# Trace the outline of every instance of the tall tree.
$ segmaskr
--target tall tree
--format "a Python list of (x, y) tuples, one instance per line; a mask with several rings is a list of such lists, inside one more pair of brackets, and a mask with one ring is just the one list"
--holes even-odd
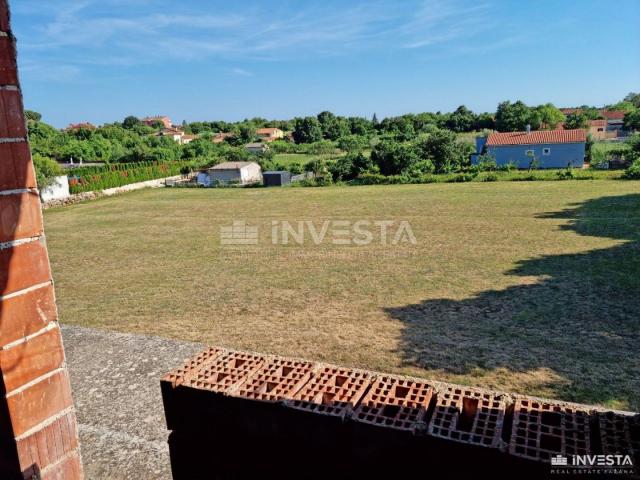
[(302, 118), (296, 118), (294, 122), (293, 136), (295, 143), (311, 143), (319, 141), (323, 138), (321, 125), (316, 117), (306, 117)]
[(496, 126), (497, 130), (502, 132), (521, 131), (525, 130), (526, 126), (529, 122), (531, 118), (531, 113), (529, 107), (519, 100), (512, 104), (510, 101), (504, 101), (499, 104), (496, 113)]

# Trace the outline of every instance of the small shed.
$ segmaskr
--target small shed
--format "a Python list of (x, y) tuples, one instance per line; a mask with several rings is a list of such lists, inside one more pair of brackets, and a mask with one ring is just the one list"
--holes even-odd
[(245, 185), (262, 182), (262, 177), (261, 168), (256, 162), (224, 162), (213, 167), (205, 171), (200, 172), (197, 177), (197, 183), (206, 186), (210, 186), (213, 184), (232, 184)]
[(291, 173), (287, 171), (269, 171), (263, 173), (263, 183), (265, 187), (276, 186), (281, 186), (286, 185), (291, 183)]

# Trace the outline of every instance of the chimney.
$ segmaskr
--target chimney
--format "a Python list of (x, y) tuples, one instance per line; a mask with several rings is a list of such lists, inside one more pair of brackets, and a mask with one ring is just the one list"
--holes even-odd
[(526, 133), (529, 134), (531, 133), (531, 126), (532, 125), (528, 124), (526, 126)]

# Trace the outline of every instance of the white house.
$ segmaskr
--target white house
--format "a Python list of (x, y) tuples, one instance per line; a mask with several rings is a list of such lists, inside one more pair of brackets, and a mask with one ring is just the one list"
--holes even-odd
[(224, 162), (204, 171), (198, 173), (196, 180), (199, 185), (210, 186), (217, 183), (226, 184), (234, 184), (245, 185), (262, 182), (262, 175), (261, 168), (256, 162)]
[(266, 144), (262, 143), (250, 143), (245, 145), (245, 149), (251, 153), (257, 154), (262, 153), (263, 153), (269, 149), (269, 148)]

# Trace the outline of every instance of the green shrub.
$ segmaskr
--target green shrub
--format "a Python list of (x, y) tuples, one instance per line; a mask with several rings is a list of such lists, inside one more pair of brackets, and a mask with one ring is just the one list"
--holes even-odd
[(569, 167), (566, 168), (566, 169), (555, 172), (559, 180), (569, 180), (574, 179), (577, 177), (574, 173), (573, 168)]
[(497, 170), (502, 171), (510, 172), (514, 171), (518, 168), (517, 167), (516, 163), (514, 161), (510, 161), (505, 164), (499, 166)]
[(492, 172), (482, 178), (482, 181), (487, 182), (493, 182), (498, 181), (498, 175)]
[(36, 174), (36, 180), (38, 188), (41, 190), (51, 185), (56, 177), (59, 176), (64, 175), (63, 170), (55, 160), (38, 154), (33, 154), (33, 162)]
[(637, 159), (627, 168), (624, 174), (623, 178), (627, 179), (636, 180), (640, 180), (640, 159)]
[(473, 173), (462, 173), (454, 176), (450, 179), (448, 181), (452, 183), (461, 183), (470, 182), (474, 180), (476, 178), (477, 174)]

